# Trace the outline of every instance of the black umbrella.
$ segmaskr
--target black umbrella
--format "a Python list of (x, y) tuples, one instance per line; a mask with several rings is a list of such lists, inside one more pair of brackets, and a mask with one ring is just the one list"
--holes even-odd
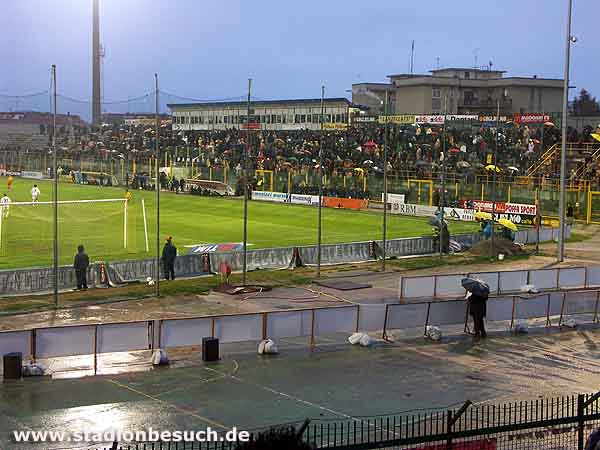
[(468, 291), (475, 295), (480, 296), (489, 296), (489, 285), (480, 279), (470, 278), (467, 277), (462, 279), (461, 283), (464, 288)]

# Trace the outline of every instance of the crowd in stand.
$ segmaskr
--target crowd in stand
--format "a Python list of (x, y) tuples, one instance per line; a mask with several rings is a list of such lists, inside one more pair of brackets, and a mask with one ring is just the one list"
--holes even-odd
[[(249, 169), (259, 169), (303, 175), (309, 172), (314, 174), (318, 171), (319, 149), (323, 149), (323, 169), (328, 180), (351, 179), (344, 189), (359, 197), (360, 180), (365, 174), (377, 176), (383, 174), (385, 130), (384, 125), (368, 125), (352, 126), (343, 131), (314, 131), (310, 130), (278, 131), (243, 130), (233, 129), (225, 131), (173, 131), (170, 125), (163, 123), (160, 129), (160, 149), (170, 153), (176, 165), (189, 164), (197, 169), (208, 168), (219, 169), (225, 167), (233, 174), (241, 175), (244, 147), (248, 148)], [(560, 130), (551, 123), (535, 125), (522, 125), (501, 122), (497, 130), (493, 122), (488, 126), (464, 124), (445, 128), (432, 125), (402, 125), (390, 124), (387, 129), (388, 169), (390, 174), (419, 179), (439, 176), (443, 168), (448, 175), (467, 182), (474, 180), (476, 175), (486, 173), (486, 167), (495, 162), (500, 169), (498, 177), (511, 179), (522, 174), (540, 157), (544, 150), (561, 141)], [(101, 160), (120, 159), (143, 161), (155, 154), (155, 127), (114, 125), (77, 136), (77, 142), (73, 143), (73, 137), (62, 136), (59, 140), (63, 153), (69, 153), (75, 167), (80, 158)], [(568, 141), (573, 142), (593, 142), (592, 130), (590, 126), (581, 132), (569, 128)], [(127, 181), (136, 187), (151, 188), (150, 175), (139, 172)], [(293, 189), (297, 192), (314, 193), (315, 186), (309, 185), (300, 176), (295, 178)], [(160, 180), (165, 189), (180, 190), (180, 180), (174, 179)], [(596, 177), (596, 168), (590, 156), (589, 167), (582, 176)], [(558, 177), (556, 164), (547, 168), (544, 176), (548, 178)], [(330, 183), (325, 188), (331, 195), (342, 189), (339, 185)], [(173, 152), (175, 148), (181, 149), (175, 157)]]

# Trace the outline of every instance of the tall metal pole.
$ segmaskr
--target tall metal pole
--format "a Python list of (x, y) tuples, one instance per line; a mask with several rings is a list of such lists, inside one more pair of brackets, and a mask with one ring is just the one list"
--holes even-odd
[(496, 203), (496, 191), (497, 165), (497, 157), (499, 140), (500, 124), (500, 102), (498, 99), (497, 106), (497, 113), (496, 128), (495, 143), (493, 157), (493, 175), (492, 198), (492, 210), (491, 233), (491, 255), (495, 260), (495, 225)]
[(246, 145), (244, 146), (243, 159), (243, 176), (244, 184), (243, 215), (243, 265), (242, 284), (246, 286), (247, 262), (247, 220), (248, 210), (247, 212), (248, 204), (248, 172), (247, 168), (248, 160), (248, 152), (250, 144), (250, 112), (251, 92), (252, 80), (250, 77), (248, 80), (247, 107), (246, 134)]
[(444, 209), (445, 205), (445, 185), (446, 163), (447, 156), (446, 153), (446, 126), (447, 104), (447, 95), (444, 98), (444, 118), (442, 151), (444, 156), (444, 160), (442, 162), (442, 172), (441, 176), (442, 186), (442, 190), (440, 200), (441, 213), (439, 238), (440, 240), (440, 247), (439, 249), (441, 258), (443, 251), (443, 238), (445, 219), (444, 221), (445, 213)]
[(322, 231), (322, 207), (323, 185), (323, 141), (324, 137), (323, 133), (324, 125), (324, 100), (325, 86), (322, 84), (321, 91), (321, 102), (320, 125), (319, 154), (319, 168), (318, 172), (319, 182), (318, 217), (317, 240), (317, 278), (320, 278), (321, 272), (321, 253)]
[(384, 170), (383, 174), (384, 182), (383, 223), (382, 250), (382, 271), (386, 271), (386, 259), (387, 237), (387, 215), (388, 193), (388, 184), (387, 180), (388, 176), (387, 170), (388, 158), (388, 126), (389, 120), (388, 121), (389, 108), (389, 93), (386, 89), (384, 112), (385, 118), (383, 160)]
[(560, 186), (559, 209), (559, 235), (557, 253), (557, 261), (561, 263), (564, 259), (565, 214), (565, 193), (566, 171), (566, 152), (568, 112), (568, 92), (569, 86), (570, 64), (571, 29), (572, 9), (572, 0), (568, 0), (567, 28), (564, 76), (562, 122), (562, 138), (560, 168)]
[(160, 172), (159, 168), (161, 159), (159, 140), (160, 136), (159, 117), (159, 99), (158, 76), (155, 72), (155, 155), (156, 159), (155, 170), (156, 184), (155, 182), (156, 196), (156, 250), (155, 273), (155, 296), (158, 297), (160, 296), (160, 248), (161, 244), (160, 233)]
[(93, 75), (92, 124), (97, 125), (101, 122), (101, 79), (100, 48), (99, 11), (99, 0), (93, 0), (93, 31), (92, 35), (93, 57)]
[(52, 142), (53, 164), (53, 294), (55, 307), (58, 307), (58, 238), (58, 185), (57, 162), (56, 134), (57, 96), (56, 65), (52, 65), (53, 102), (53, 123)]

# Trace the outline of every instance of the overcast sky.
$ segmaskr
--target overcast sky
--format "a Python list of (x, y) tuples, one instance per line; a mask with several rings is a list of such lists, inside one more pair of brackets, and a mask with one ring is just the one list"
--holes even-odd
[[(408, 71), (411, 41), (415, 40), (415, 72), (425, 72), (440, 66), (472, 67), (477, 54), (478, 66), (492, 61), (495, 69), (507, 70), (507, 76), (533, 76), (563, 78), (567, 0), (433, 0), (423, 3), (405, 1), (307, 0), (300, 1), (278, 0), (101, 0), (101, 41), (105, 48), (103, 84), (105, 102), (138, 96), (153, 89), (153, 73), (158, 72), (161, 90), (182, 96), (203, 99), (220, 99), (245, 95), (248, 76), (254, 79), (253, 95), (259, 98), (319, 97), (321, 84), (326, 84), (326, 96), (347, 96), (353, 82), (386, 82), (386, 75)], [(50, 65), (57, 64), (60, 93), (89, 102), (91, 95), (91, 58), (92, 0), (2, 0), (0, 58), (0, 94), (17, 95), (49, 89)], [(600, 0), (574, 0), (573, 33), (579, 40), (572, 48), (571, 83), (579, 89), (584, 87), (600, 98)], [(58, 107), (84, 113), (90, 109), (89, 105), (64, 100)], [(19, 106), (47, 107), (47, 99), (21, 100)], [(129, 106), (133, 109), (151, 108), (140, 101)], [(4, 99), (0, 104), (1, 110), (12, 106)], [(164, 100), (176, 102), (176, 98), (165, 96)]]

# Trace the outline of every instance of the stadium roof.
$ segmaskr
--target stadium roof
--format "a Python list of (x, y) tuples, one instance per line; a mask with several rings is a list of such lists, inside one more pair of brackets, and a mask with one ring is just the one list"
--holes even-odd
[[(233, 102), (225, 101), (223, 102), (205, 102), (183, 103), (175, 103), (167, 104), (168, 108), (173, 109), (173, 107), (186, 107), (201, 106), (205, 107), (222, 106), (246, 106), (248, 101), (237, 101)], [(321, 103), (321, 98), (313, 98), (311, 99), (295, 99), (273, 100), (252, 100), (250, 105), (275, 105), (296, 104)], [(343, 102), (351, 106), (351, 102), (345, 97), (339, 97), (337, 98), (327, 98), (323, 99), (325, 104)]]

